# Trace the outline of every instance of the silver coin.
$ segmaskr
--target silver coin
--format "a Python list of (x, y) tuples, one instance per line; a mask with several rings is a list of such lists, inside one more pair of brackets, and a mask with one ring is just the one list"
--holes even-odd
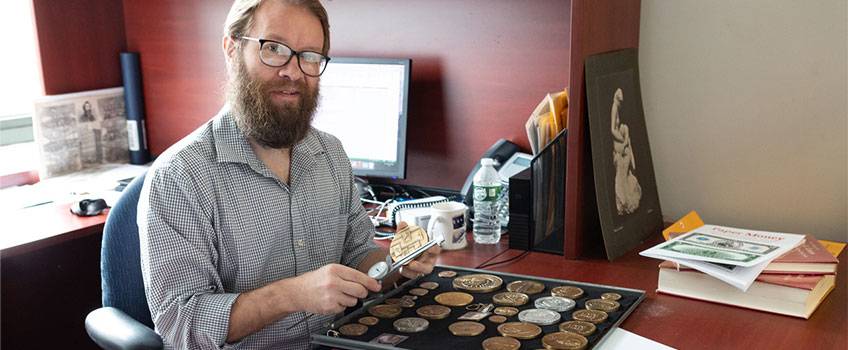
[(531, 323), (542, 326), (550, 325), (556, 323), (561, 319), (561, 315), (557, 312), (551, 310), (545, 309), (529, 309), (521, 311), (518, 315), (519, 321)]
[(393, 322), (393, 326), (397, 331), (407, 333), (414, 333), (421, 332), (427, 329), (429, 325), (429, 321), (425, 319), (417, 317), (406, 317), (397, 320)]
[(563, 312), (568, 311), (572, 309), (576, 306), (576, 302), (574, 300), (567, 298), (555, 296), (549, 296), (536, 299), (534, 303), (535, 307), (541, 309), (546, 309), (558, 312)]

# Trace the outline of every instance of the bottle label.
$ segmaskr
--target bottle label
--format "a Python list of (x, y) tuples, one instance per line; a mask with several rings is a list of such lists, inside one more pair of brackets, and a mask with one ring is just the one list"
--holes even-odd
[(501, 186), (474, 186), (474, 190), (473, 195), (475, 201), (497, 201), (499, 197), (501, 190)]

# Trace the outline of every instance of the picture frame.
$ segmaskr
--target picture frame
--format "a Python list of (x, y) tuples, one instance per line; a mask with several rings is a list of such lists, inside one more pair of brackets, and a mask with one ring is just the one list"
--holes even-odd
[(659, 233), (662, 228), (662, 214), (657, 189), (641, 95), (638, 64), (638, 51), (634, 49), (625, 49), (587, 57), (585, 66), (587, 106), (591, 152), (597, 207), (606, 255), (610, 261), (631, 250), (652, 234)]

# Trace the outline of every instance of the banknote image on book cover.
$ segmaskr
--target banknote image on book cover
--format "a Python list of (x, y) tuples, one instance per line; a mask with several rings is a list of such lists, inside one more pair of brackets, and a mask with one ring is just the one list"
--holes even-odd
[(406, 282), (382, 295), (348, 309), (325, 330), (311, 335), (312, 343), (322, 348), (365, 349), (444, 349), (559, 348), (563, 344), (580, 348), (591, 349), (602, 343), (612, 330), (627, 318), (645, 297), (645, 291), (602, 285), (449, 266), (436, 266), (432, 273)]
[(608, 259), (612, 260), (632, 249), (650, 235), (658, 233), (662, 228), (662, 218), (641, 96), (636, 49), (627, 49), (588, 57), (586, 63), (586, 89), (592, 160), (599, 218), (605, 247)]

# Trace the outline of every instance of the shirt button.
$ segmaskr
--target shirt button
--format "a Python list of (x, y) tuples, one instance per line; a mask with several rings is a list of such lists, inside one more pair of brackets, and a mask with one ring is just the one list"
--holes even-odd
[(299, 247), (303, 247), (304, 245), (304, 241), (303, 239), (299, 239), (297, 240), (297, 244)]

